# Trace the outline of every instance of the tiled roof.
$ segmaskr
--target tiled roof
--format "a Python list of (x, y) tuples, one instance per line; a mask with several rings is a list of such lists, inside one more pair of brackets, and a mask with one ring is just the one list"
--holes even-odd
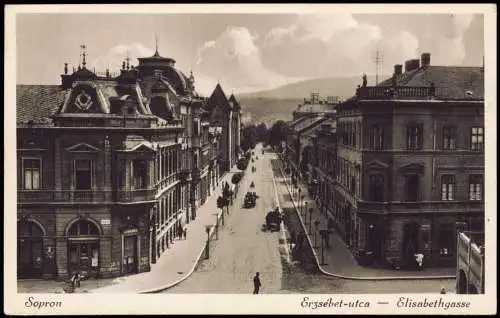
[(16, 123), (21, 124), (31, 122), (35, 124), (46, 125), (52, 125), (52, 121), (50, 117), (55, 114), (62, 105), (65, 99), (66, 91), (62, 89), (57, 85), (17, 85), (16, 90)]
[(300, 123), (308, 120), (309, 119), (317, 117), (317, 114), (312, 114), (310, 115), (301, 117), (295, 120), (290, 120), (292, 121), (287, 122), (288, 127), (293, 129), (294, 126)]
[(305, 104), (295, 110), (294, 112), (301, 113), (320, 113), (331, 112), (335, 112), (335, 107), (334, 105), (322, 104)]
[(309, 129), (317, 125), (327, 119), (327, 117), (321, 116), (317, 116), (315, 117), (311, 117), (304, 121), (294, 127), (294, 130), (297, 132), (303, 133)]
[(238, 111), (241, 110), (241, 106), (234, 95), (235, 94), (231, 94), (230, 99), (229, 97), (229, 101), (233, 103), (234, 110)]
[(231, 107), (229, 102), (220, 84), (217, 84), (217, 85), (209, 98), (208, 98), (203, 107), (206, 110), (212, 112), (217, 106), (221, 106), (224, 110), (230, 111)]
[[(484, 99), (484, 72), (482, 67), (467, 67), (445, 66), (427, 66), (404, 73), (396, 79), (397, 86), (406, 87), (429, 87), (433, 82), (436, 88), (436, 98), (451, 99)], [(392, 86), (392, 77), (378, 84), (378, 86), (388, 87)]]

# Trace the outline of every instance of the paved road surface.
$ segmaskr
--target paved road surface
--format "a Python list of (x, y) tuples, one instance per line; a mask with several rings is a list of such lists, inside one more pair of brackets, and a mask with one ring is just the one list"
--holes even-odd
[[(239, 197), (223, 229), (219, 231), (219, 239), (211, 249), (210, 259), (203, 262), (195, 272), (188, 279), (163, 293), (251, 293), (253, 288), (252, 278), (256, 271), (261, 272), (262, 293), (439, 293), (442, 286), (451, 291), (455, 291), (455, 281), (450, 279), (440, 280), (392, 281), (363, 281), (347, 280), (306, 273), (299, 268), (281, 261), (279, 242), (281, 234), (277, 232), (271, 233), (261, 231), (261, 227), (264, 222), (264, 217), (270, 207), (275, 207), (275, 193), (271, 160), (278, 157), (272, 153), (267, 153), (263, 156), (258, 145), (254, 153), (260, 158), (254, 163), (257, 169), (257, 173), (251, 173), (251, 163), (247, 174), (241, 185)], [(244, 209), (239, 207), (242, 203), (244, 193), (248, 190), (252, 179), (255, 184), (255, 190), (259, 196), (256, 207), (252, 209)], [(277, 190), (280, 204), (284, 204), (286, 189), (282, 182), (276, 182)]]
[[(255, 155), (259, 157), (254, 163), (250, 162), (247, 173), (241, 183), (237, 199), (224, 227), (219, 230), (219, 237), (211, 251), (210, 259), (203, 262), (190, 278), (165, 292), (172, 293), (253, 293), (253, 277), (256, 271), (260, 272), (262, 286), (261, 290), (265, 293), (275, 293), (280, 290), (282, 273), (279, 249), (280, 232), (263, 232), (261, 228), (266, 214), (270, 208), (275, 206), (275, 194), (269, 158), (264, 161), (260, 148), (256, 146)], [(249, 190), (252, 180), (255, 185), (254, 191), (260, 196), (257, 200), (256, 207), (249, 209), (242, 208), (244, 193)], [(255, 174), (250, 171), (253, 164), (258, 169)]]

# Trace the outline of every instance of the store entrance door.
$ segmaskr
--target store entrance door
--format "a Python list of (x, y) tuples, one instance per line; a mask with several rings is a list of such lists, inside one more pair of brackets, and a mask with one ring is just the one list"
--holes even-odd
[(124, 265), (124, 270), (125, 274), (133, 274), (138, 272), (138, 268), (137, 247), (137, 235), (130, 236), (124, 236), (124, 257), (123, 261)]

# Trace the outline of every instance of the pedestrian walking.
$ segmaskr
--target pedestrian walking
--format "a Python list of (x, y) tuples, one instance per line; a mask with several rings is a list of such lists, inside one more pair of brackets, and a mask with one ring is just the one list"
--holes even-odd
[(186, 240), (187, 234), (187, 227), (184, 227), (182, 233), (183, 231), (184, 240)]
[(80, 287), (80, 278), (81, 280), (79, 272), (75, 272), (71, 280), (73, 288), (74, 287)]
[(422, 270), (423, 268), (423, 263), (424, 255), (421, 253), (420, 253), (413, 255), (415, 256), (416, 262), (418, 266), (418, 270)]
[(261, 284), (259, 276), (259, 272), (256, 272), (256, 274), (253, 279), (254, 283), (254, 287), (253, 294), (258, 294), (259, 292), (259, 291)]

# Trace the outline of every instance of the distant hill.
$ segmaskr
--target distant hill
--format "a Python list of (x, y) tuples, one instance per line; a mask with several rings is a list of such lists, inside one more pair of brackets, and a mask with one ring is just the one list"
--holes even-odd
[[(362, 78), (361, 77), (352, 77), (324, 78), (307, 80), (282, 86), (271, 90), (249, 93), (241, 94), (237, 96), (242, 97), (257, 97), (266, 98), (289, 99), (298, 99), (303, 100), (304, 97), (309, 97), (311, 92), (315, 91), (319, 92), (321, 96), (334, 95), (332, 96), (349, 97), (354, 95), (357, 85), (362, 85)], [(375, 85), (375, 76), (368, 76), (368, 85)], [(380, 76), (380, 80), (386, 78), (386, 76)]]
[[(302, 103), (304, 98), (309, 98), (311, 91), (317, 91), (322, 96), (332, 95), (347, 98), (353, 96), (357, 86), (362, 84), (362, 77), (349, 77), (347, 78), (327, 78), (307, 80), (283, 86), (270, 90), (243, 94), (239, 94), (238, 97), (244, 113), (245, 121), (250, 121), (256, 124), (263, 122), (269, 126), (278, 120), (292, 120), (292, 111), (297, 108), (298, 104)], [(368, 76), (368, 85), (375, 85), (375, 77)], [(386, 76), (381, 76), (380, 79), (386, 78)]]

